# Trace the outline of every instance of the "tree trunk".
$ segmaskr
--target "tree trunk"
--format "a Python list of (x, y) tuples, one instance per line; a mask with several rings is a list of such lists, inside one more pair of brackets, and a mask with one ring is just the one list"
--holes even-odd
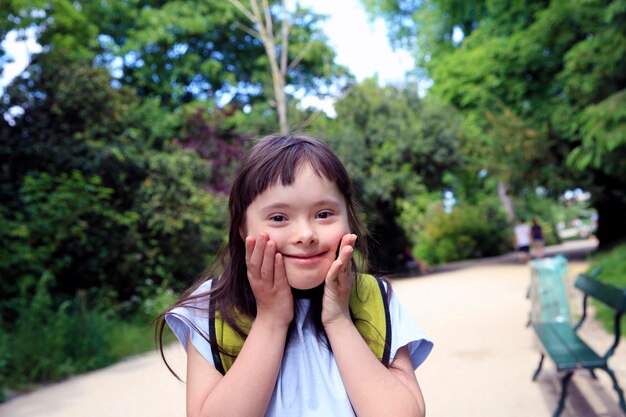
[(498, 195), (505, 211), (507, 215), (507, 219), (512, 222), (515, 218), (515, 213), (512, 200), (508, 193), (508, 187), (506, 183), (499, 181), (497, 185), (497, 189)]
[(282, 1), (282, 7), (283, 17), (281, 23), (281, 45), (280, 57), (278, 57), (277, 52), (276, 38), (274, 36), (274, 24), (270, 10), (270, 6), (268, 0), (262, 0), (260, 4), (258, 0), (249, 0), (249, 8), (247, 8), (238, 0), (229, 0), (231, 4), (235, 5), (250, 21), (257, 29), (243, 28), (249, 34), (256, 37), (262, 41), (269, 62), (271, 74), (276, 108), (278, 115), (280, 132), (285, 135), (289, 133), (289, 125), (287, 115), (287, 96), (285, 91), (287, 70), (288, 70), (288, 49), (289, 45), (288, 40), (291, 27), (291, 23), (287, 17), (287, 6), (285, 0)]
[(271, 67), (273, 84), (274, 94), (276, 103), (276, 107), (278, 114), (280, 130), (281, 134), (285, 135), (289, 133), (289, 125), (287, 117), (287, 100), (285, 90), (285, 77), (275, 61), (276, 57), (273, 49), (267, 49), (270, 47), (266, 45), (266, 51), (269, 58)]
[(626, 239), (626, 203), (621, 196), (614, 194), (622, 194), (619, 192), (605, 190), (602, 194), (594, 198), (593, 205), (597, 212), (598, 216), (598, 220), (597, 229), (595, 234), (599, 242), (599, 248), (603, 249), (608, 248)]

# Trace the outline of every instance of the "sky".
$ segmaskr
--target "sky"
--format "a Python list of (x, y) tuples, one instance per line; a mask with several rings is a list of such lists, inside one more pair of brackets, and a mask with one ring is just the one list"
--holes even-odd
[[(406, 71), (414, 69), (415, 63), (410, 53), (406, 51), (392, 49), (387, 36), (385, 22), (379, 18), (370, 23), (360, 0), (296, 0), (303, 6), (309, 7), (318, 13), (329, 16), (322, 26), (322, 30), (328, 35), (330, 44), (336, 51), (336, 63), (348, 67), (359, 82), (370, 77), (377, 76), (379, 85), (400, 83), (404, 80)], [(331, 117), (335, 115), (332, 98), (305, 97), (302, 101), (302, 107), (314, 106), (321, 109)]]
[(380, 17), (373, 22), (369, 22), (360, 0), (299, 0), (301, 5), (310, 7), (315, 11), (329, 16), (327, 20), (322, 27), (330, 39), (330, 43), (335, 49), (337, 54), (336, 63), (349, 67), (358, 81), (378, 74), (379, 83), (384, 84), (402, 81), (407, 70), (414, 68), (414, 60), (407, 51), (393, 51), (388, 40), (385, 23)]
[[(322, 28), (329, 38), (329, 42), (336, 51), (336, 62), (349, 68), (358, 81), (374, 76), (378, 77), (379, 84), (383, 85), (403, 81), (405, 71), (414, 68), (414, 61), (408, 51), (393, 51), (388, 41), (385, 24), (381, 18), (370, 23), (359, 0), (298, 0), (302, 6), (311, 7), (315, 12), (329, 16)], [(16, 41), (14, 33), (9, 33), (5, 42), (12, 54), (15, 62), (5, 64), (3, 73), (0, 79), (0, 96), (7, 83), (28, 65), (28, 52), (39, 52), (41, 48), (32, 38), (22, 41)], [(310, 98), (307, 104), (316, 104), (323, 108), (328, 107), (329, 103)]]

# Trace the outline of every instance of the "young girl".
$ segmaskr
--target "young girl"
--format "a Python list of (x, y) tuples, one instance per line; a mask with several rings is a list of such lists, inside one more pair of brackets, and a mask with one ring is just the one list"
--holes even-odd
[[(221, 258), (222, 271), (218, 277), (207, 278), (194, 286), (160, 318), (161, 338), (165, 320), (187, 351), (187, 416), (425, 416), (424, 401), (414, 371), (430, 353), (432, 343), (399, 303), (387, 283), (359, 273), (352, 252), (356, 247), (362, 260), (367, 256), (363, 229), (356, 214), (351, 182), (343, 165), (330, 149), (316, 138), (293, 136), (268, 136), (257, 143), (243, 160), (231, 190), (229, 203), (230, 225), (228, 245)], [(384, 349), (377, 354), (372, 342), (384, 333)], [(384, 301), (373, 307), (375, 293), (382, 293)]]

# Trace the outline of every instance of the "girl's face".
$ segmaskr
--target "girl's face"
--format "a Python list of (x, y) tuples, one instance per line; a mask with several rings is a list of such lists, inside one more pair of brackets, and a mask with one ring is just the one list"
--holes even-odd
[(277, 250), (283, 257), (288, 281), (291, 287), (298, 289), (311, 289), (322, 283), (332, 263), (336, 258), (337, 249), (342, 237), (350, 232), (345, 199), (334, 183), (319, 177), (306, 162), (297, 171), (294, 182), (287, 186), (278, 184), (270, 187), (256, 197), (246, 210), (245, 225), (240, 231), (244, 239), (248, 235), (257, 236), (264, 231), (277, 246)]

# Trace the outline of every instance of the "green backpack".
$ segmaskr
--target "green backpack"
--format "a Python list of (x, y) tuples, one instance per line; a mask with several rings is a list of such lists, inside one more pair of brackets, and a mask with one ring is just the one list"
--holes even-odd
[[(350, 296), (349, 305), (353, 320), (357, 329), (375, 355), (386, 367), (389, 363), (391, 340), (391, 330), (387, 292), (382, 280), (367, 274), (360, 274), (353, 287)], [(245, 337), (242, 337), (225, 322), (221, 319), (219, 314), (212, 310), (209, 319), (209, 337), (216, 342), (221, 349), (213, 349), (213, 357), (216, 369), (223, 375), (229, 370), (245, 342)], [(248, 335), (253, 320), (248, 317), (240, 317), (240, 328)]]

